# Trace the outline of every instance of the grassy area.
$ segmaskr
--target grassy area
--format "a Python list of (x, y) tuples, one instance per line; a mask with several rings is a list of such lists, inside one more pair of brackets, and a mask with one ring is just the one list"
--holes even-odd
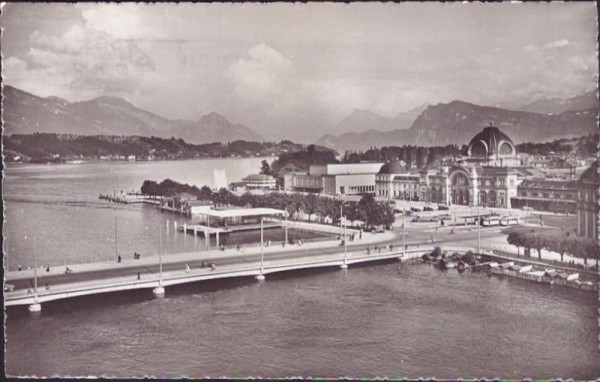
[(559, 232), (556, 227), (550, 227), (546, 226), (542, 227), (533, 227), (517, 226), (512, 227), (508, 227), (501, 231), (503, 233), (507, 235), (512, 232), (531, 233), (531, 232), (536, 233), (543, 235), (550, 236), (556, 236)]

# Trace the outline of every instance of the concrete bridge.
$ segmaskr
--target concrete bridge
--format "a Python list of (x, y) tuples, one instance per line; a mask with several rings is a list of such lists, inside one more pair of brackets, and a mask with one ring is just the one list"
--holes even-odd
[[(335, 267), (348, 268), (348, 265), (398, 259), (405, 260), (414, 259), (432, 251), (434, 246), (425, 246), (405, 251), (382, 246), (379, 250), (338, 252), (322, 254), (302, 251), (290, 251), (286, 257), (272, 258), (265, 256), (263, 261), (257, 261), (255, 256), (248, 258), (238, 256), (214, 269), (207, 267), (190, 266), (186, 263), (177, 262), (178, 268), (159, 273), (151, 272), (141, 279), (139, 273), (127, 274), (115, 263), (104, 263), (88, 264), (89, 276), (85, 276), (74, 281), (68, 281), (68, 274), (58, 283), (48, 288), (38, 285), (37, 294), (30, 288), (23, 288), (24, 282), (31, 282), (30, 278), (13, 279), (15, 283), (21, 282), (21, 287), (5, 293), (5, 306), (29, 305), (30, 311), (35, 312), (41, 310), (41, 303), (82, 296), (137, 289), (153, 289), (154, 294), (159, 297), (165, 294), (165, 288), (174, 285), (217, 279), (240, 277), (255, 277), (259, 280), (264, 280), (266, 275), (278, 272), (310, 268)], [(471, 248), (443, 248), (447, 251), (464, 253)], [(95, 277), (91, 269), (95, 264), (99, 276)], [(153, 264), (156, 268), (158, 259), (152, 258)], [(106, 277), (112, 270), (116, 277)]]

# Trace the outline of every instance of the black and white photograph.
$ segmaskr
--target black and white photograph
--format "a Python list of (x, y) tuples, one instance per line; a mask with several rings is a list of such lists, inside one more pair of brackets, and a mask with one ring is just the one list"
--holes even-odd
[(373, 379), (502, 380), (600, 379), (600, 189), (598, 11), (597, 2), (406, 2), (16, 3), (0, 3), (3, 226), (4, 377), (11, 378)]

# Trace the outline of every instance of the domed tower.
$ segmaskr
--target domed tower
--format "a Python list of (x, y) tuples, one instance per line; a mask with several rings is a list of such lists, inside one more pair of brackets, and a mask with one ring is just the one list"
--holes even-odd
[(495, 127), (491, 125), (486, 127), (471, 140), (467, 148), (467, 153), (469, 161), (492, 166), (499, 166), (518, 165), (518, 161), (516, 149), (512, 139)]

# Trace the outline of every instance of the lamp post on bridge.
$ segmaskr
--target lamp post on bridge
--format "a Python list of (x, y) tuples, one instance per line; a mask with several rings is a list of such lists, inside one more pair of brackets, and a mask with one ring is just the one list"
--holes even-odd
[(159, 225), (159, 252), (158, 250), (159, 258), (159, 285), (155, 288), (153, 290), (153, 294), (154, 292), (155, 296), (160, 297), (164, 296), (165, 292), (165, 288), (163, 287), (162, 280), (162, 226)]
[(37, 276), (37, 255), (36, 242), (36, 238), (34, 235), (33, 239), (34, 253), (34, 303), (28, 307), (28, 310), (32, 313), (37, 313), (41, 312), (41, 304), (39, 304), (38, 299)]
[(118, 257), (118, 239), (117, 220), (117, 216), (115, 216), (115, 258), (117, 261)]
[(260, 256), (260, 274), (255, 277), (259, 281), (263, 281), (265, 280), (264, 271), (264, 235), (263, 230), (264, 232), (263, 223), (263, 217), (261, 217), (260, 221), (261, 243), (261, 247), (260, 245), (261, 251)]
[(285, 237), (284, 248), (288, 243), (288, 212), (286, 208), (285, 213)]
[(481, 222), (480, 209), (481, 195), (482, 194), (478, 193), (477, 202), (477, 221), (478, 241), (478, 255), (482, 254), (481, 253), (481, 233), (480, 235)]
[(344, 261), (342, 265), (340, 267), (344, 270), (348, 268), (347, 260), (347, 256), (346, 229), (346, 218), (343, 214), (343, 201), (340, 206), (340, 229), (342, 229), (342, 217), (344, 220), (343, 233), (344, 253)]
[(406, 237), (405, 226), (405, 210), (403, 207), (403, 211), (402, 218), (403, 216), (402, 225), (402, 252), (402, 257), (405, 257), (406, 253), (406, 242), (405, 235)]

